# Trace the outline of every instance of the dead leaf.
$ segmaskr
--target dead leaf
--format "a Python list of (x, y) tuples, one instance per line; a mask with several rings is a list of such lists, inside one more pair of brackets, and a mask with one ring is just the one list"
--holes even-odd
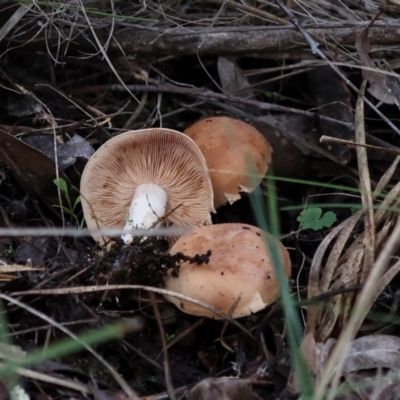
[(400, 11), (400, 1), (398, 0), (376, 0), (376, 2), (379, 6), (380, 9), (384, 12), (388, 13), (392, 13), (397, 16)]
[[(231, 59), (224, 57), (219, 57), (217, 63), (218, 73), (223, 91), (225, 94), (248, 99), (255, 98), (255, 93), (250, 84), (247, 78), (243, 76), (242, 72), (235, 61)], [(247, 104), (238, 104), (235, 106), (245, 112), (252, 114), (254, 113), (253, 107)]]
[[(57, 188), (53, 181), (56, 176), (56, 168), (54, 162), (47, 156), (40, 151), (32, 147), (18, 139), (9, 133), (13, 128), (8, 126), (0, 125), (0, 161), (3, 161), (12, 170), (28, 192), (35, 192), (45, 198), (55, 203), (57, 202)], [(60, 177), (68, 181), (68, 178), (59, 170)]]
[(7, 94), (7, 99), (5, 103), (5, 107), (7, 110), (9, 115), (14, 116), (21, 118), (34, 115), (37, 115), (44, 112), (42, 105), (38, 101), (38, 100), (28, 94), (20, 94), (9, 91)]
[(260, 398), (250, 389), (251, 379), (243, 379), (231, 377), (224, 377), (222, 378), (208, 378), (201, 381), (190, 390), (187, 396), (187, 400), (241, 400), (245, 399), (248, 400), (260, 400)]
[(356, 49), (360, 57), (363, 66), (368, 68), (362, 70), (363, 78), (369, 82), (370, 86), (368, 90), (376, 99), (386, 104), (395, 104), (399, 107), (399, 102), (400, 85), (399, 80), (392, 76), (379, 72), (380, 68), (371, 60), (369, 56), (370, 46), (368, 37), (369, 29), (365, 28), (358, 37), (355, 44)]
[(93, 388), (91, 389), (94, 399), (95, 400), (129, 400), (129, 399), (124, 393), (120, 392), (112, 392)]
[(396, 105), (399, 109), (400, 107), (400, 82), (398, 78), (390, 75), (386, 75), (385, 78), (385, 84), (388, 90), (393, 97)]
[[(64, 170), (75, 163), (78, 158), (87, 161), (94, 153), (93, 147), (82, 137), (76, 134), (66, 143), (56, 143), (58, 164), (61, 169)], [(54, 146), (54, 142), (53, 135), (47, 135), (40, 135), (26, 136), (22, 138), (23, 141), (39, 150), (55, 161)]]
[(34, 239), (32, 243), (28, 242), (25, 242), (18, 246), (13, 256), (14, 259), (19, 263), (28, 263), (35, 266), (43, 266), (47, 253), (48, 244), (49, 240), (47, 237), (39, 237)]
[[(375, 373), (372, 377), (370, 374), (366, 373), (357, 372), (346, 377), (346, 381), (349, 386), (347, 393), (335, 398), (335, 400), (351, 400), (355, 399), (360, 400), (370, 399), (383, 400), (400, 400), (400, 384), (398, 381), (398, 373)], [(352, 389), (352, 392), (348, 392)]]
[[(372, 335), (359, 338), (353, 341), (346, 359), (342, 376), (346, 379), (347, 383), (353, 388), (354, 392), (349, 392), (343, 395), (336, 397), (337, 400), (346, 400), (372, 398), (390, 400), (400, 400), (400, 393), (399, 389), (398, 376), (400, 368), (400, 337), (385, 335)], [(314, 336), (309, 332), (304, 338), (300, 348), (307, 364), (318, 382), (324, 373), (325, 365), (331, 350), (337, 340), (330, 339), (323, 343), (319, 342), (315, 342)], [(293, 370), (292, 370), (289, 377), (286, 390), (291, 393), (298, 393), (300, 389), (298, 381)], [(382, 372), (382, 368), (391, 370), (388, 372)]]
[(400, 383), (396, 382), (395, 383), (391, 383), (387, 384), (384, 388), (379, 394), (379, 399), (382, 400), (399, 400), (400, 398)]
[(400, 371), (400, 338), (395, 336), (385, 335), (372, 335), (359, 338), (354, 341), (351, 347), (345, 363), (344, 372), (347, 374), (356, 371), (379, 368), (386, 368), (395, 371)]
[(218, 57), (217, 68), (218, 66), (218, 73), (221, 83), (221, 85), (225, 94), (231, 94), (235, 93), (236, 97), (249, 97), (248, 91), (250, 86), (246, 78), (242, 74), (235, 62), (225, 57)]

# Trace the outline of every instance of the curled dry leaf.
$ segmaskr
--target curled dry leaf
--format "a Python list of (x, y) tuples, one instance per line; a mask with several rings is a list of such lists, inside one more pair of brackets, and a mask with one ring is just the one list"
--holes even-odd
[[(369, 56), (370, 46), (368, 37), (369, 29), (365, 28), (358, 37), (356, 41), (355, 46), (360, 57), (363, 67), (367, 67), (362, 72), (364, 78), (369, 82), (370, 86), (368, 90), (376, 99), (386, 104), (396, 104), (400, 109), (400, 81), (396, 78), (386, 73), (380, 72), (383, 69), (376, 66)], [(386, 72), (390, 72), (388, 67), (385, 67)]]
[[(370, 390), (372, 385), (370, 379), (376, 384), (376, 379), (379, 379), (382, 384), (380, 391), (387, 391), (393, 384), (389, 374), (384, 374), (388, 379), (384, 382), (379, 378), (382, 368), (389, 370), (394, 376), (398, 376), (400, 369), (400, 338), (395, 336), (385, 335), (371, 335), (358, 338), (352, 342), (349, 352), (346, 358), (342, 375), (350, 384), (356, 388), (364, 387)], [(301, 352), (317, 383), (323, 375), (326, 363), (333, 347), (337, 342), (333, 339), (328, 339), (325, 343), (316, 342), (313, 334), (309, 333), (304, 337), (300, 347)], [(297, 378), (293, 369), (288, 379), (287, 390), (292, 393), (297, 393), (301, 389)], [(366, 370), (376, 370), (376, 376), (366, 375), (361, 373)], [(347, 399), (353, 397), (344, 397)], [(380, 399), (384, 397), (376, 397)]]
[(102, 390), (96, 388), (92, 388), (91, 390), (93, 394), (94, 400), (128, 400), (129, 398), (124, 393), (120, 392), (113, 392)]
[(201, 381), (190, 390), (187, 396), (187, 400), (244, 400), (242, 399), (251, 400), (261, 400), (251, 389), (250, 386), (253, 380), (249, 379), (242, 379), (231, 377), (223, 377), (221, 378), (208, 378)]
[(371, 336), (360, 337), (354, 341), (351, 347), (345, 363), (344, 372), (346, 374), (356, 371), (368, 369), (385, 368), (395, 371), (400, 371), (400, 338), (395, 336), (385, 335), (369, 335)]

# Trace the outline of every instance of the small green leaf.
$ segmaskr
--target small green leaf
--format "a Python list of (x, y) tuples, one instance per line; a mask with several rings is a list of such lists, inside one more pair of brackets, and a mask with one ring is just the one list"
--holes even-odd
[(62, 209), (64, 213), (69, 215), (73, 217), (75, 217), (75, 215), (72, 210), (71, 210), (66, 207), (57, 205), (53, 205), (53, 207), (57, 208)]
[(68, 195), (68, 190), (66, 181), (62, 178), (58, 178), (60, 179), (54, 179), (53, 181), (55, 185), (59, 188), (64, 195)]
[(300, 224), (301, 229), (311, 229), (315, 231), (331, 227), (337, 220), (336, 214), (330, 210), (322, 215), (322, 209), (315, 207), (310, 207), (302, 211), (297, 219)]
[(78, 196), (75, 201), (73, 206), (73, 210), (75, 210), (76, 206), (81, 202), (81, 196)]
[(63, 194), (67, 202), (70, 209), (72, 209), (71, 200), (69, 194), (68, 187), (66, 181), (62, 178), (58, 178), (60, 179), (54, 179), (53, 181), (57, 186)]

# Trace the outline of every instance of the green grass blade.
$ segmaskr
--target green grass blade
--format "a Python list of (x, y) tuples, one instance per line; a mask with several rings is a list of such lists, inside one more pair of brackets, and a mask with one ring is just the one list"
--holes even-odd
[(92, 346), (121, 336), (128, 331), (129, 327), (127, 323), (120, 322), (115, 324), (96, 329), (95, 331), (83, 334), (78, 337), (79, 341), (70, 338), (62, 340), (58, 343), (50, 345), (48, 348), (35, 350), (26, 355), (23, 359), (17, 360), (9, 361), (4, 365), (0, 367), (0, 376), (8, 376), (14, 372), (17, 367), (28, 367), (40, 363), (44, 360), (55, 359), (84, 349), (83, 343)]
[[(295, 371), (298, 378), (301, 392), (304, 399), (312, 398), (314, 391), (314, 382), (310, 371), (300, 351), (300, 346), (303, 334), (299, 317), (296, 311), (296, 306), (290, 295), (287, 279), (283, 271), (282, 264), (279, 252), (273, 244), (266, 240), (267, 245), (270, 252), (275, 267), (275, 271), (281, 293), (281, 298), (286, 320), (288, 340)], [(276, 191), (274, 183), (268, 176), (269, 191), (268, 196), (268, 205), (270, 225), (270, 230), (268, 226), (265, 206), (262, 201), (263, 196), (255, 195), (250, 196), (251, 202), (255, 216), (259, 225), (264, 231), (269, 232), (274, 236), (279, 238), (280, 231), (279, 214)]]

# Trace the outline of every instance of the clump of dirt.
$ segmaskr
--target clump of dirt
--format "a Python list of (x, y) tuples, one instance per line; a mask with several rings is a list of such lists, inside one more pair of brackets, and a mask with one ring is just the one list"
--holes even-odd
[(132, 283), (140, 285), (157, 286), (161, 286), (168, 270), (172, 269), (175, 276), (179, 275), (179, 267), (183, 261), (199, 264), (207, 263), (212, 252), (210, 251), (205, 254), (190, 257), (180, 253), (174, 255), (168, 254), (169, 244), (164, 238), (150, 237), (145, 239), (137, 237), (127, 246), (121, 239), (117, 239), (113, 242), (108, 250), (101, 251), (90, 257), (91, 266), (88, 273), (92, 276), (96, 276), (96, 284), (123, 284)]
[[(110, 286), (110, 290), (105, 293), (96, 291), (85, 296), (85, 301), (96, 309), (99, 303), (102, 307), (115, 309), (116, 306), (121, 311), (137, 307), (132, 300), (137, 296), (126, 296), (127, 291), (123, 289), (119, 290), (117, 285), (138, 285), (152, 287), (162, 287), (167, 271), (171, 271), (174, 276), (179, 275), (179, 268), (183, 261), (198, 264), (207, 263), (212, 251), (192, 257), (179, 253), (171, 256), (168, 251), (169, 243), (164, 238), (156, 237), (141, 238), (137, 236), (128, 246), (119, 238), (109, 244), (103, 248), (94, 250), (83, 258), (80, 264), (82, 272), (77, 274), (73, 282), (75, 286), (99, 286), (106, 285)], [(147, 297), (144, 292), (139, 296), (142, 300)]]

